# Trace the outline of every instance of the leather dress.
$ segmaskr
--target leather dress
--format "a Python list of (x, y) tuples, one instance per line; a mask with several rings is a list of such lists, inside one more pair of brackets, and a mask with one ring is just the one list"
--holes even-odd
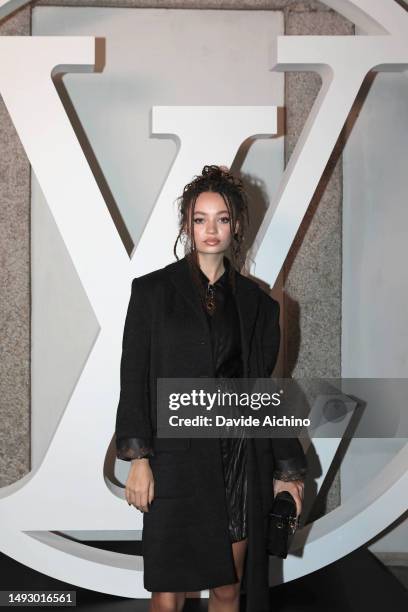
[[(203, 305), (209, 325), (216, 378), (241, 378), (243, 374), (241, 347), (241, 337), (239, 317), (234, 295), (228, 281), (229, 261), (225, 258), (226, 269), (222, 275), (213, 285), (200, 268), (200, 277), (206, 289), (210, 286), (213, 291), (216, 306), (214, 312), (211, 316)], [(246, 463), (246, 439), (242, 437), (220, 437), (220, 444), (224, 475), (227, 508), (229, 519), (229, 532), (232, 543), (247, 538), (247, 486)]]

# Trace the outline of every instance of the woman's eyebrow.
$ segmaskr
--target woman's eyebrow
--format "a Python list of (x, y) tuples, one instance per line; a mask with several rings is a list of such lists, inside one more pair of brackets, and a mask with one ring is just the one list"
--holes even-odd
[[(193, 212), (195, 213), (193, 214), (201, 214), (205, 216), (207, 215), (207, 213), (197, 210)], [(230, 213), (226, 210), (224, 210), (216, 213), (218, 215), (227, 213), (228, 214)]]

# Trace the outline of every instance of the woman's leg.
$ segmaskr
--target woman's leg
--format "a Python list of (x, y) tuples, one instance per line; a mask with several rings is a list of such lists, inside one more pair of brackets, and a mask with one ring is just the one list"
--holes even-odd
[(238, 542), (234, 542), (232, 546), (235, 568), (239, 581), (233, 584), (221, 586), (210, 589), (208, 612), (239, 612), (240, 589), (240, 585), (243, 573), (244, 564), (247, 546), (247, 539)]
[(149, 612), (180, 612), (183, 610), (186, 594), (181, 592), (176, 593), (166, 592), (153, 592), (152, 596), (150, 601)]

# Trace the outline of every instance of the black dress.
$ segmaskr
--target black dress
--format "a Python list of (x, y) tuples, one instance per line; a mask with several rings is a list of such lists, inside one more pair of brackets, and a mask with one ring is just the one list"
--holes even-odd
[[(200, 268), (200, 277), (206, 290), (211, 291), (215, 301), (215, 312), (211, 314), (204, 308), (209, 325), (216, 378), (240, 378), (243, 374), (241, 343), (240, 321), (234, 296), (228, 280), (229, 262), (225, 257), (226, 268), (223, 274), (214, 284), (210, 284), (209, 280)], [(246, 462), (246, 439), (242, 437), (220, 437), (220, 444), (223, 465), (227, 508), (229, 519), (229, 534), (232, 543), (247, 538), (247, 485)]]

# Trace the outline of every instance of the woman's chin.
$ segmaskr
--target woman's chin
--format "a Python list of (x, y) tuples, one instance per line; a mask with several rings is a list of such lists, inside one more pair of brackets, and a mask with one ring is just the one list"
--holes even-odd
[(203, 254), (224, 254), (227, 250), (224, 246), (220, 245), (216, 245), (212, 246), (208, 245), (204, 245), (202, 246), (197, 248), (198, 253)]

